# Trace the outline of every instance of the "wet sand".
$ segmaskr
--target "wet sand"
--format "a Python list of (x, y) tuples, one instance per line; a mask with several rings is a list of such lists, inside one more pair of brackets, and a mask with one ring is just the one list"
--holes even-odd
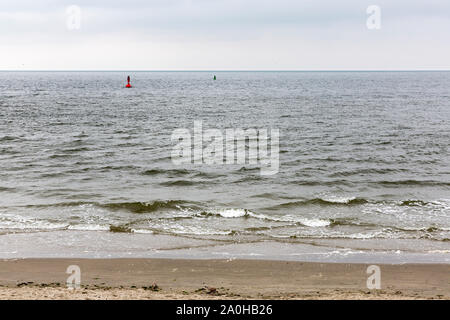
[[(367, 290), (367, 264), (316, 263), (252, 260), (207, 260), (165, 259), (18, 259), (18, 260), (0, 260), (0, 299), (200, 299), (450, 299), (450, 264), (408, 264), (378, 265), (381, 269), (381, 290)], [(66, 281), (69, 276), (66, 272), (69, 265), (78, 265), (81, 270), (81, 289), (69, 290), (66, 286)]]

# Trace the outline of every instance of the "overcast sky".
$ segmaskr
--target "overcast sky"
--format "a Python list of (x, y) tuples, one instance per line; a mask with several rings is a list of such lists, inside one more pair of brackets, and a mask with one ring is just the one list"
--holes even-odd
[[(69, 1), (53, 0), (0, 0), (0, 70), (361, 70), (450, 69), (450, 0), (207, 0), (108, 0), (101, 1), (73, 0)], [(381, 10), (381, 29), (367, 29), (366, 22), (369, 16), (365, 10), (371, 5), (378, 5)], [(71, 4), (81, 8), (80, 29), (76, 28), (76, 18), (66, 10)]]

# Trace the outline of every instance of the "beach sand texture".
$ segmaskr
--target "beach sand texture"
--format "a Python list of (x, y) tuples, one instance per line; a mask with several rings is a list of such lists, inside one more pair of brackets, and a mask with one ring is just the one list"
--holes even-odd
[[(362, 264), (312, 263), (251, 260), (184, 260), (156, 259), (21, 259), (0, 261), (0, 299), (178, 299), (450, 299), (450, 265), (440, 264), (411, 264), (379, 265), (381, 270), (381, 290), (367, 290), (366, 280), (369, 276), (366, 272), (368, 265)], [(81, 289), (71, 290), (66, 287), (67, 274), (66, 270), (69, 265), (78, 265), (81, 270)]]

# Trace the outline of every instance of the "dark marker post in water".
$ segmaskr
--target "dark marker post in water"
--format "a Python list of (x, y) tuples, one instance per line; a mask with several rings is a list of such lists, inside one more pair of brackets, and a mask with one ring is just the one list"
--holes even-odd
[(216, 80), (216, 75), (214, 75), (214, 80)]
[(126, 88), (131, 88), (130, 80), (130, 76), (128, 76), (127, 79), (127, 83)]

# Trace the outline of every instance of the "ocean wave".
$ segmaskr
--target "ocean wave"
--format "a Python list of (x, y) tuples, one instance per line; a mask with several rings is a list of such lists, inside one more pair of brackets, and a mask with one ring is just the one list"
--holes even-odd
[(262, 214), (258, 214), (251, 211), (247, 209), (208, 209), (210, 210), (202, 211), (196, 215), (203, 217), (208, 217), (213, 216), (227, 218), (252, 218), (262, 220), (275, 222), (298, 223), (304, 226), (311, 227), (323, 227), (332, 225), (333, 221), (330, 219), (308, 218), (302, 217), (297, 217), (289, 215), (283, 216), (271, 216)]
[(215, 212), (216, 214), (226, 218), (231, 218), (249, 216), (254, 215), (253, 213), (246, 209), (217, 209), (219, 210), (215, 210)]
[(109, 231), (115, 233), (134, 233), (134, 230), (131, 228), (127, 226), (121, 225), (123, 226), (116, 226), (112, 225), (109, 227)]
[[(9, 214), (0, 212), (0, 229), (9, 233), (18, 230), (56, 230), (105, 231), (115, 233), (155, 233), (195, 235), (268, 236), (303, 238), (381, 238), (428, 239), (440, 241), (448, 241), (450, 228), (445, 219), (449, 200), (436, 200), (428, 202), (422, 200), (384, 201), (372, 201), (367, 205), (346, 211), (344, 206), (367, 204), (369, 200), (353, 197), (322, 196), (308, 200), (289, 202), (277, 206), (278, 211), (268, 211), (234, 207), (209, 206), (205, 203), (196, 203), (183, 200), (173, 200), (145, 202), (114, 202), (110, 203), (72, 202), (19, 207), (13, 207), (18, 212), (37, 212), (36, 208), (44, 207), (42, 219)], [(316, 208), (312, 207), (295, 213), (297, 206), (314, 205), (326, 206), (325, 210), (320, 210), (320, 215), (313, 215)], [(60, 212), (56, 218), (46, 219), (46, 207), (54, 207), (51, 211)], [(429, 209), (436, 214), (431, 216), (431, 220), (421, 219), (419, 213)], [(405, 219), (405, 211), (420, 219)], [(386, 219), (375, 218), (378, 213), (386, 214)], [(285, 209), (291, 207), (295, 209), (287, 214)], [(331, 210), (331, 206), (336, 206), (337, 211)], [(134, 216), (129, 213), (146, 215)], [(7, 212), (7, 207), (0, 207)], [(361, 214), (354, 215), (355, 211)]]
[(349, 233), (335, 233), (331, 234), (321, 233), (317, 234), (305, 233), (304, 234), (298, 233), (290, 235), (279, 235), (275, 234), (269, 235), (274, 238), (303, 239), (358, 239), (362, 240), (371, 239), (376, 239), (380, 238), (387, 239), (393, 238), (391, 234), (387, 234), (382, 230), (377, 230), (369, 232)]
[(45, 220), (15, 215), (9, 214), (2, 214), (0, 217), (0, 230), (60, 230), (67, 229), (69, 223), (59, 222), (53, 222)]
[(134, 213), (151, 213), (159, 210), (166, 209), (174, 209), (172, 210), (179, 209), (185, 202), (178, 200), (168, 200), (166, 201), (140, 202), (134, 202), (114, 203), (104, 204), (100, 205), (101, 207), (113, 210), (125, 210)]
[(450, 208), (450, 200), (446, 199), (430, 201), (426, 201), (414, 199), (410, 200), (401, 201), (397, 204), (400, 206), (415, 207), (426, 207), (441, 208), (447, 210)]
[[(153, 233), (174, 234), (178, 235), (195, 236), (223, 236), (232, 235), (235, 233), (230, 230), (222, 230), (215, 228), (206, 228), (202, 226), (198, 225), (190, 225), (174, 224), (169, 225), (163, 225), (165, 226), (157, 225), (153, 225), (151, 229)], [(139, 233), (143, 233), (142, 230), (141, 228)]]
[(375, 181), (372, 183), (384, 185), (390, 186), (388, 185), (399, 186), (407, 186), (409, 185), (414, 186), (418, 185), (419, 186), (442, 186), (447, 187), (445, 186), (450, 186), (450, 182), (437, 181), (431, 180), (414, 180), (411, 179), (407, 180), (399, 180), (393, 181), (387, 180), (379, 181)]
[(377, 205), (387, 205), (403, 207), (439, 207), (445, 209), (449, 209), (449, 201), (447, 200), (426, 201), (418, 199), (402, 200), (399, 201), (395, 200), (388, 201), (388, 200), (379, 201), (355, 197), (343, 197), (333, 196), (331, 197), (326, 197), (295, 201), (287, 202), (274, 206), (265, 208), (265, 209), (274, 210), (286, 208), (291, 208), (314, 205), (325, 206), (336, 206), (340, 205), (345, 206), (349, 206), (370, 204)]
[(138, 234), (154, 234), (155, 232), (153, 230), (145, 229), (132, 229), (132, 232)]
[(369, 202), (368, 200), (362, 198), (350, 197), (330, 197), (328, 198), (317, 198), (306, 200), (288, 202), (277, 205), (272, 207), (266, 208), (272, 210), (285, 208), (296, 207), (315, 205), (325, 206), (348, 205), (360, 205), (365, 204)]
[(442, 254), (446, 254), (450, 253), (450, 250), (429, 250), (428, 253), (432, 253), (436, 254), (434, 253)]
[(62, 208), (66, 207), (71, 208), (75, 207), (86, 208), (99, 208), (114, 211), (126, 211), (134, 213), (150, 213), (162, 210), (175, 210), (180, 211), (189, 209), (195, 210), (200, 207), (194, 202), (189, 202), (182, 200), (156, 200), (149, 202), (113, 202), (109, 203), (89, 202), (78, 201), (41, 204), (18, 206), (16, 208), (40, 209), (51, 208)]
[(356, 175), (381, 175), (390, 174), (398, 172), (407, 171), (404, 169), (395, 169), (385, 168), (381, 169), (377, 168), (366, 168), (362, 169), (357, 169), (349, 171), (345, 171), (335, 172), (328, 175), (328, 176), (333, 178), (340, 177), (346, 177)]
[(420, 200), (404, 200), (406, 201), (402, 201), (398, 204), (401, 206), (425, 206), (429, 204), (429, 202), (427, 202)]
[(239, 169), (235, 171), (238, 172), (259, 172), (260, 170), (260, 168), (258, 167), (242, 167)]
[(13, 192), (17, 189), (14, 188), (6, 187), (1, 187), (0, 185), (0, 192)]
[(405, 227), (407, 226), (401, 227), (397, 226), (396, 228), (395, 226), (389, 227), (400, 231), (411, 232), (421, 232), (432, 233), (444, 231), (450, 231), (450, 228), (443, 227), (432, 225), (434, 226), (430, 226), (410, 227)]
[[(368, 181), (367, 183), (371, 185), (379, 185), (380, 187), (409, 186), (427, 186), (446, 187), (450, 186), (450, 182), (443, 181), (427, 180), (418, 180), (408, 179), (406, 180), (392, 180)], [(355, 182), (353, 181), (341, 179), (331, 180), (305, 180), (290, 180), (289, 183), (294, 185), (307, 186), (347, 186), (351, 187), (355, 185)], [(304, 178), (305, 176), (303, 173), (302, 175)]]
[(224, 175), (220, 173), (209, 172), (199, 171), (198, 173), (197, 171), (193, 177), (200, 178), (214, 179), (215, 178), (223, 177)]
[(79, 231), (106, 231), (110, 230), (110, 226), (106, 225), (90, 224), (74, 224), (76, 225), (72, 225), (68, 226), (68, 230)]
[(231, 218), (250, 217), (257, 217), (258, 215), (246, 209), (238, 209), (240, 208), (234, 209), (232, 208), (228, 209), (224, 209), (218, 208), (220, 209), (211, 209), (203, 210), (197, 213), (196, 215), (201, 217), (210, 216), (217, 216), (225, 218)]
[(333, 223), (332, 222), (331, 220), (317, 219), (310, 219), (302, 218), (298, 220), (302, 225), (310, 227), (324, 227), (329, 226)]
[(149, 169), (142, 172), (142, 175), (149, 176), (159, 175), (166, 174), (177, 176), (187, 175), (191, 173), (189, 170), (183, 169), (161, 169), (155, 168), (153, 169)]
[(205, 182), (197, 182), (190, 180), (176, 180), (174, 181), (168, 181), (160, 183), (161, 186), (171, 187), (172, 186), (192, 186), (196, 184), (201, 183), (203, 184)]
[(365, 199), (353, 197), (339, 197), (335, 196), (337, 197), (328, 197), (316, 199), (313, 199), (312, 201), (321, 203), (334, 204), (363, 204), (369, 202)]
[(324, 181), (298, 180), (292, 180), (288, 182), (291, 184), (302, 186), (348, 186), (350, 187), (354, 185), (354, 182), (349, 181), (345, 180), (338, 180)]
[(4, 142), (11, 141), (20, 140), (20, 138), (18, 137), (6, 135), (1, 137), (0, 138), (0, 142)]

